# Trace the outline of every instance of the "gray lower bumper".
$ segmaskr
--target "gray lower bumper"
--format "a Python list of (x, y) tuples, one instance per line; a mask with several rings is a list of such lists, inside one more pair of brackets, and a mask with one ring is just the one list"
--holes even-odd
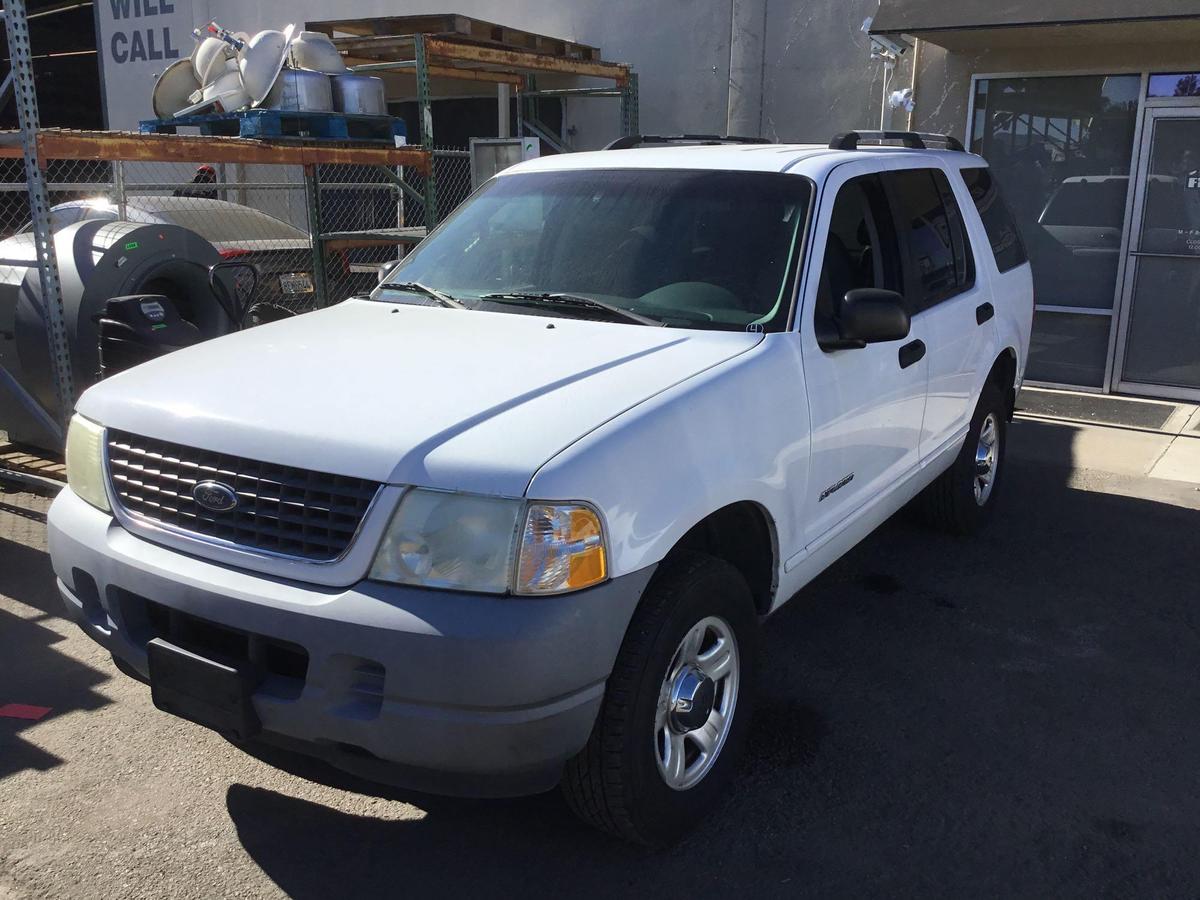
[(494, 597), (363, 583), (340, 590), (277, 580), (199, 560), (137, 538), (65, 489), (54, 502), (49, 517), (49, 548), (68, 611), (89, 635), (143, 677), (147, 671), (146, 642), (160, 634), (164, 621), (211, 623), (242, 635), (268, 656), (282, 646), (307, 655), (307, 666), (282, 665), (252, 696), (267, 741), (302, 750), (369, 778), (440, 793), (499, 796), (547, 790), (557, 782), (564, 761), (584, 746), (594, 723), (609, 673), (630, 618), (652, 573), (651, 567), (586, 591), (557, 598)]

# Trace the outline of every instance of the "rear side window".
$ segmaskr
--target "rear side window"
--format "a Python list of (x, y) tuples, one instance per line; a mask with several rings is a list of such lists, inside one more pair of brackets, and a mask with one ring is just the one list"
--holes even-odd
[(1003, 273), (1027, 262), (1027, 255), (1018, 228), (993, 176), (988, 168), (969, 168), (961, 170), (961, 174), (978, 211), (988, 237), (999, 271)]
[(891, 176), (899, 223), (908, 245), (908, 253), (916, 270), (919, 294), (913, 312), (919, 312), (969, 289), (974, 283), (974, 265), (960, 212), (944, 173), (930, 168), (894, 171)]

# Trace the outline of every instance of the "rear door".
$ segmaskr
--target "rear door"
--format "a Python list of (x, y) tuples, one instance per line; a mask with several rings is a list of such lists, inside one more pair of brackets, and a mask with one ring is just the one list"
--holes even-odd
[(822, 350), (817, 336), (829, 329), (835, 300), (854, 288), (876, 287), (903, 292), (904, 278), (899, 242), (885, 184), (876, 162), (848, 163), (833, 170), (823, 188), (799, 323), (811, 422), (811, 457), (809, 486), (803, 502), (807, 545), (811, 546), (857, 512), (877, 500), (916, 469), (926, 393), (927, 362), (899, 352), (918, 338), (914, 333), (904, 340), (870, 345), (860, 349)]
[(957, 172), (952, 173), (962, 192), (961, 201), (945, 170), (928, 167), (895, 169), (886, 176), (894, 207), (903, 255), (908, 263), (906, 295), (915, 332), (925, 344), (928, 373), (928, 389), (920, 440), (920, 457), (926, 460), (958, 438), (969, 424), (975, 402), (975, 393), (991, 365), (995, 340), (995, 313), (985, 275), (977, 271), (963, 208), (974, 209)]

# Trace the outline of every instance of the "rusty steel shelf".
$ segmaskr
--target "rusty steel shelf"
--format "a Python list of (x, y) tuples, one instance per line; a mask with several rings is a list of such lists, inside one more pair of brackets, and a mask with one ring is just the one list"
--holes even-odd
[[(181, 162), (289, 164), (307, 166), (327, 164), (405, 166), (426, 174), (432, 169), (430, 152), (418, 145), (394, 147), (300, 139), (264, 140), (233, 137), (156, 134), (58, 129), (39, 129), (36, 134), (39, 153), (43, 160), (68, 159), (114, 161)], [(0, 158), (21, 158), (23, 150), (21, 131), (0, 131)]]

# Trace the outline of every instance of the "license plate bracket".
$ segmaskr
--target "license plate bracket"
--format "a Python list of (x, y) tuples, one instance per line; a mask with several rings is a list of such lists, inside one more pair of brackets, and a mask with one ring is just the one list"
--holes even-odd
[(314, 293), (315, 287), (311, 275), (306, 272), (283, 273), (279, 277), (280, 290), (285, 294), (295, 294)]
[(203, 656), (156, 637), (147, 646), (152, 700), (157, 708), (240, 740), (247, 740), (261, 730), (261, 724), (250, 697), (262, 680), (261, 672), (247, 661)]

